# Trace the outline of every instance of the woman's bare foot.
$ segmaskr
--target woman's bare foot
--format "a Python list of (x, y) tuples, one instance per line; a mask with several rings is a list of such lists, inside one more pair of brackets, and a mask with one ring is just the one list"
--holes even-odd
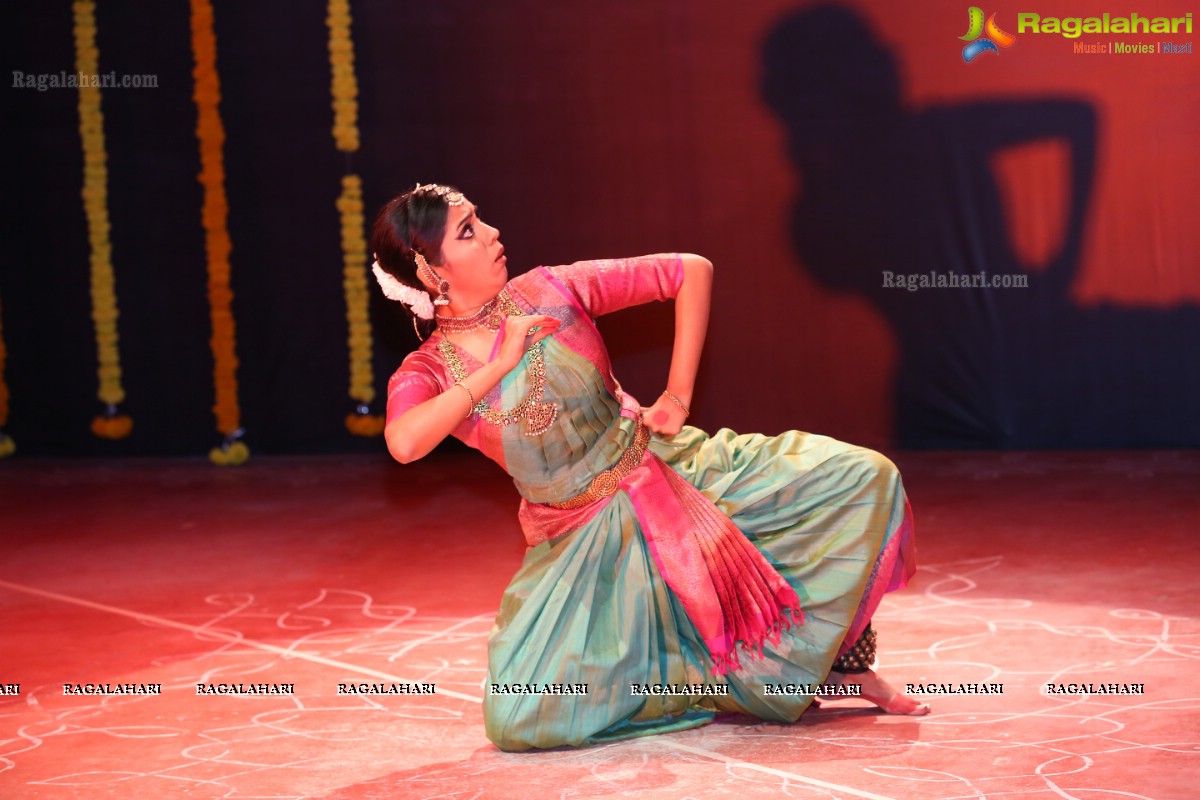
[(861, 697), (875, 704), (886, 713), (899, 715), (922, 716), (930, 713), (930, 706), (926, 703), (919, 703), (906, 695), (902, 694), (871, 670), (865, 672), (849, 674), (831, 672), (831, 679), (839, 678), (841, 683), (860, 684), (862, 688)]

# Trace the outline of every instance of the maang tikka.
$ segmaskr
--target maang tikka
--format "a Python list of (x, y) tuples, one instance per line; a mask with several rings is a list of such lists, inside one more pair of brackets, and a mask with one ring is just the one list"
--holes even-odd
[(413, 257), (417, 267), (417, 275), (428, 284), (436, 285), (438, 294), (432, 303), (436, 306), (446, 306), (450, 304), (448, 293), (450, 286), (449, 282), (438, 275), (428, 264), (421, 252), (414, 251)]
[(438, 197), (442, 200), (449, 206), (457, 206), (466, 201), (462, 193), (447, 186), (439, 184), (423, 184), (417, 183), (411, 193), (415, 194), (419, 192), (432, 194)]

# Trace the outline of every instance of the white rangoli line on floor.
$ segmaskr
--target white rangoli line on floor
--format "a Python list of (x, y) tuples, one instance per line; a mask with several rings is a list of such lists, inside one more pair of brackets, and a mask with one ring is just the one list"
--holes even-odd
[[(376, 670), (250, 639), (236, 633), (230, 633), (213, 628), (192, 625), (153, 615), (113, 606), (37, 588), (0, 579), (0, 587), (19, 592), (133, 619), (141, 622), (184, 631), (257, 649), (287, 658), (300, 659), (393, 683), (416, 683), (402, 677)], [(439, 687), (436, 694), (470, 702), (482, 703), (481, 699), (474, 696)]]
[(654, 744), (670, 749), (686, 752), (709, 759), (725, 763), (729, 766), (761, 772), (767, 774), (869, 800), (895, 800), (893, 798), (844, 786), (749, 762), (727, 756), (700, 748), (665, 739), (654, 741)]

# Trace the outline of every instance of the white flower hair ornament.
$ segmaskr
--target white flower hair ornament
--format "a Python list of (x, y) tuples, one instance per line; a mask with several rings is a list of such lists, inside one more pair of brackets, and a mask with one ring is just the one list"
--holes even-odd
[(382, 268), (376, 257), (372, 265), (372, 270), (380, 286), (385, 297), (391, 300), (398, 301), (410, 307), (414, 315), (424, 320), (431, 320), (434, 316), (433, 303), (425, 291), (411, 287), (403, 283)]

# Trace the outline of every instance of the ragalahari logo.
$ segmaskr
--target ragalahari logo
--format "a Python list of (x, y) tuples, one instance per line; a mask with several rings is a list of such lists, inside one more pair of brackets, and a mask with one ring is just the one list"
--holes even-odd
[[(959, 39), (969, 43), (963, 48), (963, 60), (968, 63), (981, 54), (988, 51), (998, 54), (999, 50), (997, 46), (1007, 48), (1015, 42), (1015, 36), (1005, 32), (996, 25), (994, 12), (984, 25), (984, 14), (981, 8), (973, 6), (969, 8), (968, 16), (969, 20), (969, 31)], [(986, 32), (987, 36), (980, 36)]]

